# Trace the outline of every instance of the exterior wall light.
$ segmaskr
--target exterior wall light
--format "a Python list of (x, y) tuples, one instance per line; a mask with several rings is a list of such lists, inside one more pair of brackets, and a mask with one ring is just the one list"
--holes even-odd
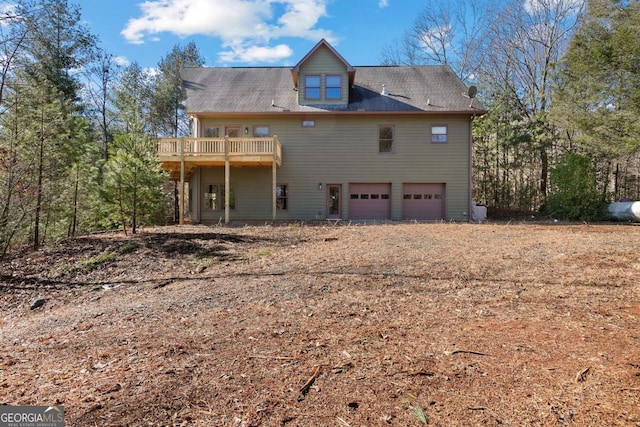
[(322, 183), (318, 183), (318, 190), (322, 190)]
[(249, 130), (248, 127), (245, 127), (244, 130), (245, 135), (248, 134)]

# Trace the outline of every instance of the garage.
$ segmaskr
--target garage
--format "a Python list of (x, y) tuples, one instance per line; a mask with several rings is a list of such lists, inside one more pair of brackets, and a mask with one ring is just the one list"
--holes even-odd
[(405, 183), (403, 186), (403, 219), (408, 220), (442, 220), (446, 218), (445, 205), (445, 183)]
[(378, 183), (374, 184), (370, 183), (351, 183), (349, 186), (349, 219), (362, 220), (386, 220), (391, 219), (391, 183)]

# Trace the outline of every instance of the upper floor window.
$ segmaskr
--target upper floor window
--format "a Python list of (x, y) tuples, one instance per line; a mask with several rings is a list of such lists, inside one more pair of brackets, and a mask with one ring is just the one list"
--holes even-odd
[(253, 131), (253, 136), (258, 138), (262, 138), (269, 137), (270, 135), (270, 130), (269, 126), (263, 125), (259, 125), (261, 126), (254, 126)]
[(326, 75), (326, 99), (341, 99), (342, 95), (342, 87), (341, 80), (342, 80), (340, 75)]
[(393, 148), (394, 136), (394, 130), (392, 126), (379, 126), (379, 152), (382, 153), (392, 152)]
[(213, 138), (218, 138), (220, 135), (220, 129), (219, 127), (215, 127), (205, 126), (204, 129), (204, 137)]
[(321, 99), (321, 79), (319, 75), (306, 75), (305, 78), (305, 99)]
[(448, 130), (447, 126), (432, 126), (431, 129), (431, 142), (434, 143), (447, 143), (448, 141)]

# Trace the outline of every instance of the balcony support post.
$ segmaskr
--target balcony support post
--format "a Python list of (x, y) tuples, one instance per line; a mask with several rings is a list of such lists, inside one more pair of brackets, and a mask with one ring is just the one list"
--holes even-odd
[(228, 135), (225, 135), (224, 147), (225, 153), (224, 152), (225, 158), (225, 218), (225, 224), (229, 224), (230, 220), (230, 172), (229, 149), (229, 144), (230, 144)]
[(184, 142), (185, 144), (184, 138), (179, 138), (180, 150), (180, 175), (179, 202), (179, 224), (184, 226), (184, 219), (185, 185), (185, 163)]
[(275, 221), (277, 216), (277, 155), (277, 135), (274, 135), (274, 140), (272, 143), (273, 147), (272, 148), (273, 153), (272, 164), (272, 220)]

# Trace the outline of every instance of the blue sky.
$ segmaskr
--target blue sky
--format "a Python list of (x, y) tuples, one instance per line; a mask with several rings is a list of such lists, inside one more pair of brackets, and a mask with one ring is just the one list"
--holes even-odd
[(81, 7), (83, 22), (100, 40), (100, 46), (125, 64), (136, 61), (143, 67), (153, 67), (177, 44), (183, 45), (193, 40), (205, 58), (207, 66), (293, 66), (322, 38), (327, 39), (346, 60), (354, 66), (379, 64), (383, 48), (401, 37), (413, 23), (416, 17), (428, 4), (430, 0), (107, 0), (69, 0)]

